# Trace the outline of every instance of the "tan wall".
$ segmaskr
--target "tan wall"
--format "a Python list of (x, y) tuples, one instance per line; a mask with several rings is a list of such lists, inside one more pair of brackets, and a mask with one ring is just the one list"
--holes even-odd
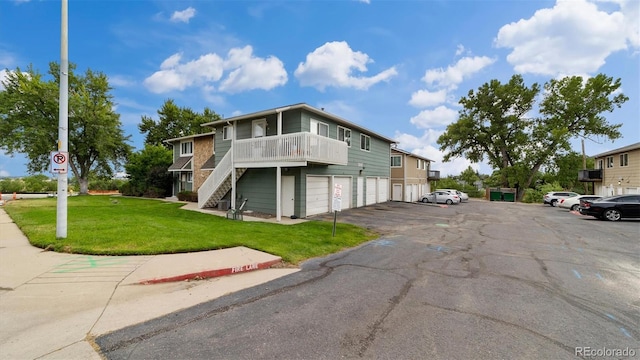
[[(426, 165), (426, 169), (418, 169), (417, 166), (418, 158), (402, 153), (397, 153), (392, 150), (392, 155), (398, 155), (402, 156), (402, 167), (391, 167), (391, 196), (393, 191), (393, 184), (402, 184), (402, 199), (406, 199), (406, 189), (409, 185), (416, 184), (422, 185), (427, 183), (427, 176), (429, 168), (429, 164)], [(422, 192), (422, 187), (419, 187), (419, 191)], [(426, 191), (429, 191), (428, 186)], [(421, 192), (419, 195), (423, 195)]]
[(205, 136), (194, 138), (194, 154), (192, 162), (193, 166), (193, 187), (194, 191), (197, 191), (207, 178), (212, 171), (210, 170), (201, 170), (202, 165), (213, 155), (214, 147), (214, 138), (212, 134), (211, 136)]
[[(603, 179), (601, 183), (595, 183), (595, 192), (599, 195), (611, 195), (611, 191), (615, 195), (619, 194), (634, 193), (640, 193), (640, 149), (636, 149), (628, 152), (628, 166), (620, 167), (620, 153), (612, 155), (614, 159), (613, 167), (607, 168), (606, 157), (598, 158), (595, 159), (596, 167), (599, 160), (603, 160)], [(603, 187), (607, 187), (606, 191)]]

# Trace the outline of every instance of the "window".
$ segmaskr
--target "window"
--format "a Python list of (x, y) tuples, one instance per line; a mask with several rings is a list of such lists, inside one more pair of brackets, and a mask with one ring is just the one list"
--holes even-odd
[(310, 119), (310, 127), (311, 133), (326, 137), (329, 137), (328, 130), (329, 132), (329, 126), (325, 123), (320, 122), (314, 119)]
[(351, 143), (351, 130), (340, 126), (337, 127), (338, 133), (338, 140), (346, 142), (349, 147), (350, 147)]
[(254, 138), (265, 137), (267, 132), (267, 123), (266, 119), (261, 119), (259, 120), (254, 120), (252, 123), (252, 137)]
[(417, 169), (421, 169), (422, 161), (421, 159), (417, 159)]
[(193, 143), (192, 141), (189, 141), (185, 142), (181, 142), (181, 156), (193, 155)]
[(222, 134), (223, 132), (223, 140), (231, 140), (232, 134), (232, 127), (230, 126), (224, 126), (223, 129)]
[(628, 166), (628, 154), (624, 153), (626, 154), (622, 154), (618, 157), (620, 157), (620, 165), (621, 167), (626, 166)]
[(391, 158), (391, 167), (401, 167), (402, 165), (402, 157), (399, 155), (392, 155)]
[(607, 164), (607, 168), (612, 168), (614, 165), (614, 157), (612, 156), (608, 157), (606, 159)]
[(360, 136), (360, 146), (361, 150), (368, 151), (370, 151), (370, 144), (371, 140), (369, 136), (362, 134)]
[(603, 161), (601, 158), (599, 161), (598, 159), (597, 169), (603, 169)]
[(187, 181), (188, 183), (192, 183), (193, 181), (193, 174), (192, 172), (188, 172), (186, 177), (187, 177)]

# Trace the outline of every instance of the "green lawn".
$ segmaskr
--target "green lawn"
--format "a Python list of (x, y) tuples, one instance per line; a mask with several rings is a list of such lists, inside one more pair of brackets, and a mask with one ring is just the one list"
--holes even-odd
[(34, 246), (62, 252), (102, 255), (141, 255), (191, 252), (243, 246), (279, 256), (286, 262), (296, 264), (310, 258), (322, 256), (355, 246), (377, 237), (375, 233), (353, 225), (337, 223), (336, 237), (332, 236), (333, 222), (310, 221), (294, 225), (229, 220), (218, 216), (180, 209), (183, 204), (149, 199), (103, 196), (77, 196), (67, 198), (67, 239), (56, 239), (56, 208), (57, 202), (56, 198), (10, 201), (3, 207)]

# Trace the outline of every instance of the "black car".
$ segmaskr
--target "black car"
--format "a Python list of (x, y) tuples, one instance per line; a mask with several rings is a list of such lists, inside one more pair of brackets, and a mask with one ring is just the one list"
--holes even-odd
[(590, 215), (602, 220), (606, 219), (612, 221), (617, 221), (623, 218), (640, 218), (640, 195), (620, 195), (616, 196), (607, 197), (596, 200), (581, 202), (581, 206), (579, 208), (579, 212), (584, 215)]

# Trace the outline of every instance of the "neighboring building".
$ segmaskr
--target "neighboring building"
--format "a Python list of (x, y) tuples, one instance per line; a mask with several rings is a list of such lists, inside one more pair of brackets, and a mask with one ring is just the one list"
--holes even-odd
[(184, 191), (197, 191), (211, 173), (214, 167), (214, 132), (208, 132), (208, 133), (186, 136), (163, 141), (173, 146), (173, 157), (174, 161), (168, 170), (173, 173), (173, 196), (177, 196), (178, 193)]
[(430, 164), (432, 160), (426, 158), (397, 148), (392, 148), (390, 165), (391, 167), (391, 200), (396, 201), (414, 202), (419, 200), (422, 195), (431, 192), (429, 184)]
[(392, 140), (320, 109), (302, 103), (262, 111), (203, 124), (212, 128), (215, 134), (215, 169), (198, 190), (198, 204), (200, 208), (212, 207), (227, 203), (234, 207), (239, 206), (241, 199), (248, 199), (246, 210), (275, 215), (279, 221), (281, 216), (296, 216), (301, 218), (332, 211), (337, 185), (341, 185), (341, 209), (364, 206), (389, 200), (390, 176), (389, 162)]
[(593, 156), (596, 169), (588, 169), (579, 171), (579, 181), (593, 183), (594, 195), (607, 196), (622, 194), (640, 194), (640, 142), (634, 144), (603, 153)]

